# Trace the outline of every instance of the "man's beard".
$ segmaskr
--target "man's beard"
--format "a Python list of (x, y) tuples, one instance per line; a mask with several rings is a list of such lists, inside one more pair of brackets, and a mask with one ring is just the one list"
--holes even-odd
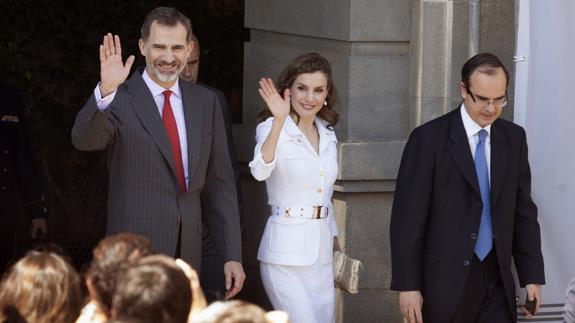
[(153, 74), (156, 79), (163, 83), (167, 83), (175, 81), (180, 73), (182, 72), (185, 66), (181, 61), (175, 60), (173, 64), (177, 64), (177, 69), (172, 73), (166, 73), (161, 71), (157, 66), (161, 64), (164, 65), (170, 65), (163, 60), (149, 61), (146, 57), (146, 62), (148, 70)]

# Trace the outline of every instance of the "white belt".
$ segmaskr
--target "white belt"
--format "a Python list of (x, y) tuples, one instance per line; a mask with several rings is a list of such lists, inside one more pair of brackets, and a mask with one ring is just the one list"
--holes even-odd
[(287, 206), (271, 205), (272, 216), (280, 216), (294, 218), (305, 218), (316, 219), (327, 218), (328, 214), (328, 207), (322, 206)]

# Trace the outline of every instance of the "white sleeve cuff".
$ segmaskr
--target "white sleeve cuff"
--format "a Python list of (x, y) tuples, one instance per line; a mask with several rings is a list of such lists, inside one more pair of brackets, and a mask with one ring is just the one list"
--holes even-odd
[(267, 163), (264, 160), (262, 154), (258, 150), (253, 159), (249, 164), (250, 169), (252, 174), (256, 180), (261, 181), (266, 179), (270, 176), (272, 171), (275, 167), (277, 156), (274, 156), (274, 158), (271, 162)]
[(114, 99), (115, 96), (117, 91), (115, 91), (103, 98), (102, 98), (99, 86), (100, 84), (99, 82), (94, 91), (94, 93), (98, 110), (102, 111), (106, 110)]

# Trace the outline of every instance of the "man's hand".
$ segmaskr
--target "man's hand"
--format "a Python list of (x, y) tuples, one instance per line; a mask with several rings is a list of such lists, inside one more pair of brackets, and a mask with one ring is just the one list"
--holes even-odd
[(423, 323), (422, 315), (421, 308), (422, 310), (423, 299), (420, 291), (403, 291), (399, 293), (399, 303), (401, 312), (404, 318), (410, 323)]
[(100, 64), (101, 69), (100, 74), (101, 78), (100, 87), (101, 96), (104, 97), (112, 93), (125, 81), (129, 74), (132, 65), (135, 59), (133, 55), (129, 56), (125, 64), (122, 61), (120, 39), (118, 35), (113, 36), (110, 32), (104, 36), (103, 43), (99, 46)]
[[(535, 314), (539, 311), (540, 306), (541, 302), (541, 285), (537, 284), (527, 284), (525, 288), (526, 288), (527, 295), (527, 299), (531, 301), (532, 301), (535, 297), (537, 301), (534, 315)], [(529, 317), (533, 315), (524, 307), (522, 307), (522, 310), (528, 318)]]
[[(47, 225), (46, 220), (41, 218), (36, 218), (38, 219), (32, 219), (30, 228), (30, 232), (32, 239), (40, 238), (43, 236), (47, 234)], [(40, 235), (38, 235), (38, 231), (42, 231)]]
[(225, 281), (226, 283), (226, 289), (225, 298), (229, 299), (236, 295), (242, 288), (246, 277), (241, 263), (234, 261), (229, 261), (224, 264)]

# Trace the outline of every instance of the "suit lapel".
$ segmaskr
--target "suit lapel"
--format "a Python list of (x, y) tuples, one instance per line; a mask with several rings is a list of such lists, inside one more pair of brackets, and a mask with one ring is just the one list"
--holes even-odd
[(504, 178), (507, 162), (509, 150), (507, 142), (507, 136), (499, 122), (495, 121), (491, 128), (491, 133), (490, 137), (491, 141), (491, 181), (491, 192), (490, 196), (493, 206), (496, 201), (501, 190)]
[(202, 117), (203, 113), (202, 108), (210, 106), (202, 100), (203, 99), (199, 96), (196, 86), (192, 85), (180, 79), (180, 88), (182, 95), (182, 102), (186, 127), (187, 136), (188, 166), (188, 176), (190, 184), (194, 177), (193, 174), (198, 164), (201, 146), (201, 140), (202, 134), (201, 130), (202, 126)]
[(142, 70), (138, 69), (135, 72), (128, 82), (128, 91), (134, 96), (133, 107), (132, 107), (144, 127), (148, 132), (160, 150), (163, 156), (166, 160), (174, 175), (176, 174), (174, 164), (171, 145), (167, 136), (162, 119), (158, 111), (158, 109), (150, 91), (141, 76)]
[(460, 108), (455, 110), (451, 123), (449, 136), (451, 140), (451, 145), (448, 145), (448, 149), (457, 167), (476, 193), (481, 196), (479, 188), (475, 166), (470, 149), (469, 142), (465, 130), (461, 116)]

